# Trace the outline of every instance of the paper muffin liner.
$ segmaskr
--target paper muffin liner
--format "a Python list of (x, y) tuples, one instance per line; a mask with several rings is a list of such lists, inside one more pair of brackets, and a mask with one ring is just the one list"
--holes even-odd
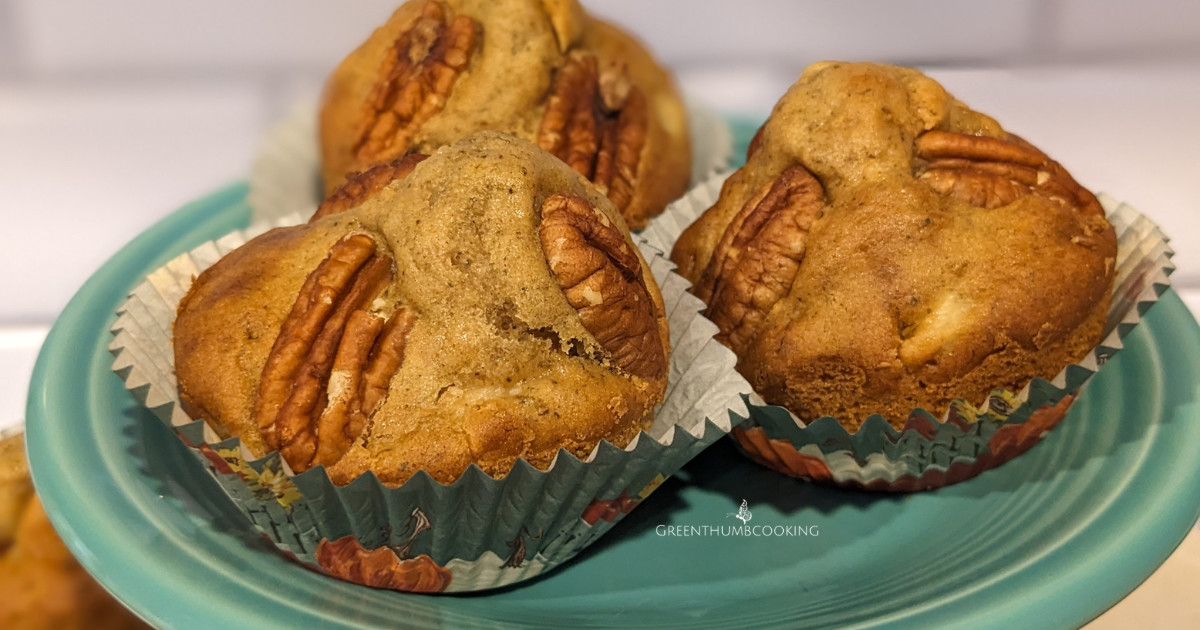
[[(317, 117), (319, 106), (315, 100), (305, 100), (294, 105), (287, 114), (268, 130), (261, 143), (251, 169), (247, 201), (252, 211), (252, 222), (277, 220), (294, 213), (310, 217), (325, 197), (320, 172), (320, 157)], [(733, 152), (733, 136), (728, 124), (717, 112), (689, 97), (685, 102), (688, 113), (692, 152), (691, 186), (696, 184), (727, 168)]]
[(699, 314), (704, 304), (686, 292), (687, 284), (661, 252), (643, 243), (638, 244), (663, 292), (674, 349), (667, 392), (652, 426), (622, 449), (604, 440), (583, 460), (562, 449), (545, 472), (520, 459), (507, 476), (495, 480), (473, 464), (455, 483), (441, 484), (422, 471), (398, 488), (386, 488), (372, 472), (342, 487), (334, 486), (322, 466), (294, 476), (277, 451), (255, 459), (237, 438), (221, 440), (206, 422), (190, 418), (181, 408), (174, 371), (171, 332), (177, 306), (196, 276), (227, 253), (268, 228), (302, 222), (300, 214), (232, 233), (181, 255), (147, 276), (119, 310), (110, 349), (115, 356), (113, 368), (136, 398), (175, 431), (253, 526), (280, 550), (302, 564), (335, 577), (377, 587), (420, 592), (472, 591), (509, 585), (538, 575), (564, 562), (604, 534), (663, 481), (748, 414), (743, 398), (751, 389), (733, 370), (734, 355), (712, 338), (717, 328)]
[[(852, 434), (834, 418), (825, 416), (808, 424), (785, 408), (765, 403), (756, 393), (746, 397), (751, 417), (731, 433), (743, 453), (759, 464), (788, 475), (824, 483), (876, 491), (903, 492), (931, 489), (959, 482), (1008, 461), (1032, 447), (1063, 418), (1081, 390), (1106, 361), (1122, 348), (1122, 340), (1169, 286), (1169, 274), (1174, 270), (1167, 238), (1155, 224), (1128, 205), (1101, 193), (1098, 197), (1118, 238), (1117, 270), (1112, 301), (1100, 343), (1078, 362), (1064, 367), (1050, 382), (1036, 377), (1019, 392), (996, 387), (979, 407), (959, 397), (937, 416), (922, 408), (912, 409), (901, 431), (896, 430), (880, 414), (873, 414)], [(653, 246), (669, 253), (683, 231), (718, 200), (726, 175), (719, 175), (699, 185), (653, 220), (641, 235)]]

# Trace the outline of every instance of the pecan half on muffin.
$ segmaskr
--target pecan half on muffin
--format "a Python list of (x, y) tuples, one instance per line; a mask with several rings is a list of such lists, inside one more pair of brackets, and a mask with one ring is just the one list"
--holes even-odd
[(351, 173), (394, 160), (410, 152), (427, 153), (479, 130), (500, 130), (536, 142), (596, 184), (635, 230), (685, 191), (689, 177), (690, 153), (685, 110), (669, 75), (638, 43), (620, 30), (587, 16), (575, 0), (413, 0), (402, 5), (371, 37), (340, 64), (327, 82), (320, 118), (320, 136), (326, 192), (333, 192)]
[(1095, 197), (1043, 152), (950, 96), (938, 83), (911, 69), (879, 65), (826, 62), (809, 67), (776, 106), (750, 146), (746, 165), (727, 180), (716, 204), (682, 234), (671, 255), (720, 329), (720, 338), (739, 355), (738, 368), (768, 403), (783, 405), (807, 421), (829, 414), (854, 430), (872, 413), (881, 413), (898, 429), (917, 406), (938, 414), (956, 397), (979, 404), (995, 386), (1018, 390), (1034, 377), (1050, 378), (1068, 364), (1082, 358), (1099, 340), (1111, 297), (1116, 251), (1115, 235)]
[(583, 458), (603, 439), (623, 447), (649, 423), (666, 386), (668, 339), (661, 295), (612, 203), (562, 162), (527, 141), (485, 131), (437, 151), (429, 158), (376, 169), (350, 184), (307, 225), (272, 230), (250, 241), (201, 274), (180, 304), (173, 334), (181, 401), (192, 416), (206, 419), (222, 436), (238, 436), (256, 456), (278, 449), (295, 473), (323, 464), (336, 484), (344, 484), (371, 470), (387, 485), (399, 485), (421, 469), (443, 483), (457, 478), (473, 463), (492, 475), (505, 475), (519, 457), (544, 469), (562, 448)]

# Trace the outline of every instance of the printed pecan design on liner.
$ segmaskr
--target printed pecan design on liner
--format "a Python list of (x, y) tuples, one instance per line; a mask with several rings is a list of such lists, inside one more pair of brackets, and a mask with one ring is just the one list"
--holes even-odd
[(479, 24), (465, 14), (457, 16), (447, 24), (446, 9), (441, 3), (430, 1), (424, 5), (421, 15), (411, 27), (397, 38), (378, 71), (378, 78), (364, 104), (365, 114), (353, 151), (360, 165), (365, 166), (390, 161), (408, 152), (421, 125), (442, 109), (456, 81), (465, 70), (477, 45)]
[(333, 541), (323, 539), (319, 542), (316, 554), (317, 561), (324, 571), (334, 577), (347, 581), (376, 588), (382, 588), (410, 592), (434, 593), (444, 591), (452, 581), (453, 575), (450, 570), (437, 564), (432, 558), (424, 554), (411, 558), (401, 559), (390, 547), (381, 547), (371, 550), (364, 549), (355, 536), (349, 535)]
[(1096, 198), (1073, 179), (1066, 170), (1035, 147), (1012, 133), (1005, 139), (934, 130), (917, 137), (915, 152), (918, 159), (915, 175), (938, 192), (978, 207), (990, 209), (1006, 205), (1029, 194), (1039, 194), (1091, 216), (1103, 216), (1103, 210)]
[(373, 302), (394, 276), (391, 258), (376, 253), (376, 242), (365, 234), (351, 234), (334, 244), (329, 254), (307, 278), (274, 343), (263, 370), (256, 401), (255, 418), (265, 444), (279, 450), (294, 472), (301, 472), (317, 464), (331, 465), (339, 460), (361, 433), (386, 394), (388, 383), (402, 361), (406, 337), (416, 318), (406, 309), (400, 306), (387, 321), (370, 311)]
[(376, 165), (360, 173), (349, 174), (347, 181), (324, 200), (308, 222), (312, 223), (327, 216), (349, 210), (360, 205), (394, 180), (406, 178), (417, 165), (429, 156), (424, 154), (410, 154), (389, 163)]
[(780, 473), (821, 482), (827, 482), (833, 479), (833, 474), (822, 459), (799, 452), (789, 440), (770, 438), (761, 426), (756, 426), (748, 429), (738, 426), (733, 429), (732, 435), (748, 456), (757, 463)]
[(623, 70), (612, 68), (601, 72), (593, 55), (574, 53), (557, 73), (537, 137), (537, 144), (565, 162), (574, 170), (590, 180), (608, 197), (618, 211), (623, 211), (632, 200), (642, 150), (646, 140), (648, 121), (648, 105), (642, 92), (630, 83)]
[(717, 338), (739, 353), (755, 338), (759, 326), (776, 303), (789, 291), (804, 256), (808, 232), (824, 210), (823, 190), (817, 179), (804, 166), (796, 165), (788, 168), (749, 199), (723, 233), (710, 261), (695, 289), (697, 297), (709, 304), (706, 314), (721, 330)]
[(609, 355), (613, 364), (626, 372), (645, 379), (656, 379), (665, 374), (667, 365), (656, 314), (656, 308), (646, 288), (640, 259), (624, 236), (603, 213), (594, 208), (587, 199), (577, 195), (557, 193), (545, 199), (541, 210), (542, 222), (539, 228), (539, 238), (551, 270), (569, 304), (579, 312), (583, 324)]

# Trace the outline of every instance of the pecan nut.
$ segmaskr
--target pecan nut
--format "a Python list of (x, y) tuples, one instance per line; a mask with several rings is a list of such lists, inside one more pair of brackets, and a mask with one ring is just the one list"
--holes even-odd
[(570, 194), (557, 193), (547, 198), (541, 209), (540, 241), (551, 270), (569, 304), (579, 312), (583, 325), (608, 354), (613, 365), (626, 372), (645, 379), (658, 379), (666, 373), (666, 355), (659, 326), (659, 315), (645, 284), (641, 260), (625, 236), (585, 198)]
[(1005, 139), (937, 130), (933, 130), (920, 135), (916, 140), (917, 177), (939, 192), (978, 207), (990, 209), (1005, 205), (1031, 194), (1038, 194), (1090, 216), (1103, 216), (1103, 210), (1095, 196), (1077, 183), (1063, 167), (1032, 145), (1011, 133)]
[(720, 328), (719, 340), (739, 353), (755, 338), (759, 327), (772, 308), (790, 290), (805, 252), (808, 232), (824, 210), (823, 190), (817, 179), (803, 166), (795, 165), (786, 169), (774, 180), (749, 199), (725, 230), (695, 289), (696, 295), (710, 305), (705, 314)]
[(447, 23), (447, 11), (441, 3), (431, 0), (424, 5), (420, 16), (412, 26), (397, 38), (379, 68), (377, 78), (363, 106), (365, 110), (353, 150), (360, 167), (390, 161), (408, 152), (421, 125), (444, 107), (446, 100), (460, 75), (464, 72), (476, 48), (479, 24), (467, 15), (459, 15)]
[(387, 322), (368, 309), (393, 277), (391, 258), (376, 253), (376, 241), (363, 234), (351, 234), (334, 244), (328, 256), (309, 274), (279, 332), (262, 371), (255, 408), (256, 423), (265, 444), (280, 451), (293, 470), (300, 473), (315, 464), (331, 465), (341, 458), (365, 428), (367, 418), (377, 409), (385, 384), (397, 370), (403, 355), (403, 339), (412, 325), (412, 316), (403, 308), (398, 309)]
[(349, 174), (347, 181), (324, 200), (308, 222), (312, 223), (327, 216), (349, 210), (360, 205), (394, 180), (405, 178), (417, 165), (429, 156), (423, 154), (409, 154), (392, 162), (374, 166), (360, 173)]
[(601, 72), (595, 57), (587, 54), (572, 54), (556, 75), (537, 136), (537, 145), (566, 162), (574, 170), (590, 180), (609, 197), (618, 211), (622, 211), (632, 202), (642, 150), (646, 142), (649, 112), (645, 96), (620, 69), (608, 68)]

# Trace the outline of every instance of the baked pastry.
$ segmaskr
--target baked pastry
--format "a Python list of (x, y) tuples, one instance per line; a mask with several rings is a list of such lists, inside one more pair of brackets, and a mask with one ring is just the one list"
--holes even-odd
[(720, 339), (739, 355), (738, 368), (767, 402), (785, 406), (806, 421), (830, 414), (852, 431), (875, 412), (899, 429), (916, 406), (938, 414), (957, 396), (979, 404), (995, 386), (1018, 391), (1033, 377), (1050, 378), (1098, 344), (1110, 300), (1116, 253), (1115, 234), (1096, 198), (1040, 150), (950, 96), (938, 83), (911, 69), (873, 64), (825, 62), (807, 68), (778, 104), (751, 144), (745, 165), (727, 180), (715, 205), (681, 235), (671, 255), (720, 329)]
[(0, 594), (0, 627), (9, 630), (72, 630), (85, 628), (108, 630), (149, 628), (107, 593), (77, 562), (55, 532), (32, 489), (23, 449), (23, 433), (0, 439)]
[(12, 541), (20, 515), (33, 494), (33, 488), (24, 454), (23, 433), (0, 438), (0, 554), (4, 551)]
[(278, 448), (295, 473), (323, 464), (337, 485), (372, 470), (384, 484), (399, 485), (422, 469), (441, 482), (453, 481), (474, 463), (491, 475), (505, 475), (519, 457), (544, 469), (561, 449), (584, 457), (603, 439), (622, 447), (649, 424), (666, 388), (668, 338), (661, 296), (622, 219), (598, 190), (559, 160), (525, 140), (485, 131), (441, 149), (423, 161), (416, 158), (368, 170), (306, 225), (271, 230), (229, 254), (200, 275), (180, 303), (174, 329), (175, 363), (182, 403), (191, 416), (204, 418), (223, 436), (237, 436), (258, 457)]
[(635, 230), (686, 190), (690, 168), (690, 152), (685, 109), (669, 74), (635, 41), (620, 30), (588, 16), (575, 0), (412, 0), (403, 5), (332, 73), (326, 85), (320, 116), (320, 138), (326, 194), (341, 186), (351, 173), (394, 160), (410, 152), (426, 153), (480, 130), (499, 130), (536, 142), (595, 183)]

